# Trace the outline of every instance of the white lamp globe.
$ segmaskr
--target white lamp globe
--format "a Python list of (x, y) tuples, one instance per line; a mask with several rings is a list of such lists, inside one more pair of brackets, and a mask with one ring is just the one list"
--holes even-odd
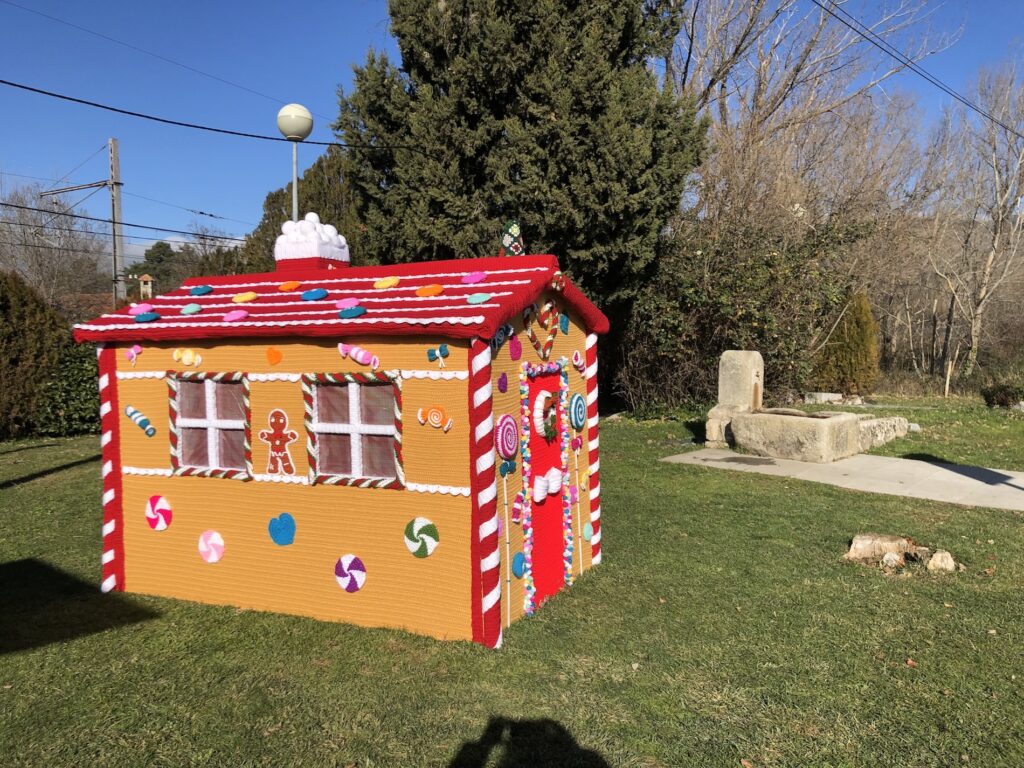
[(313, 121), (311, 113), (304, 106), (295, 103), (285, 105), (278, 113), (277, 120), (278, 129), (285, 138), (291, 141), (302, 141), (310, 135), (313, 127)]

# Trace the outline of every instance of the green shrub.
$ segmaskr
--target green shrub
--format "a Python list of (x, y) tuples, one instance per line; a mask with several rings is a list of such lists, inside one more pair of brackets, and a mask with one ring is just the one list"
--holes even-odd
[(980, 392), (987, 406), (991, 408), (998, 407), (1009, 408), (1024, 401), (1024, 383), (1018, 380), (1013, 382), (1004, 380), (992, 383), (981, 388)]
[(30, 435), (35, 427), (36, 408), (41, 398), (45, 383), (50, 379), (56, 369), (62, 350), (68, 341), (67, 323), (29, 286), (14, 273), (0, 272), (0, 439)]
[(98, 369), (95, 347), (91, 344), (75, 344), (69, 341), (63, 348), (53, 375), (45, 384), (36, 408), (35, 429), (37, 434), (51, 436), (68, 436), (99, 431), (99, 417), (97, 387)]
[(867, 295), (863, 291), (849, 295), (846, 310), (819, 355), (811, 381), (815, 387), (822, 390), (864, 395), (872, 392), (879, 379), (878, 327), (873, 315)]

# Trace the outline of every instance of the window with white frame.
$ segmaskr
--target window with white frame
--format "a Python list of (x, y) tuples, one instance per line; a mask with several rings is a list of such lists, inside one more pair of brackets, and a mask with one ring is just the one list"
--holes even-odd
[(177, 413), (175, 425), (178, 435), (179, 466), (200, 469), (246, 469), (245, 450), (246, 414), (244, 384), (241, 380), (216, 381), (212, 378), (193, 380), (181, 378), (177, 381)]
[(317, 447), (316, 474), (354, 478), (394, 479), (398, 476), (397, 459), (395, 448), (396, 426), (394, 385), (389, 382), (375, 383), (317, 383), (314, 388), (313, 417), (308, 427), (315, 433)]

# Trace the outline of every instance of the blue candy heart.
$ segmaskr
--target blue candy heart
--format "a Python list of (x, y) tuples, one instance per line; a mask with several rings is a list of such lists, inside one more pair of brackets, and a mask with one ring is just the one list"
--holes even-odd
[(286, 512), (281, 514), (276, 518), (271, 518), (268, 524), (268, 529), (270, 537), (274, 543), (280, 546), (286, 546), (292, 544), (294, 540), (296, 529), (296, 522), (292, 515)]

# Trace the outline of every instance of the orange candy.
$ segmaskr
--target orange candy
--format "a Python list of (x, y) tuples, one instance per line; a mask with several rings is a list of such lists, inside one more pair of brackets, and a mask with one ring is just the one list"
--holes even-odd
[(301, 286), (301, 282), (293, 280), (281, 283), (278, 287), (278, 291), (288, 292), (297, 290)]
[(418, 297), (431, 297), (439, 295), (445, 290), (441, 284), (430, 284), (417, 288), (415, 292)]

